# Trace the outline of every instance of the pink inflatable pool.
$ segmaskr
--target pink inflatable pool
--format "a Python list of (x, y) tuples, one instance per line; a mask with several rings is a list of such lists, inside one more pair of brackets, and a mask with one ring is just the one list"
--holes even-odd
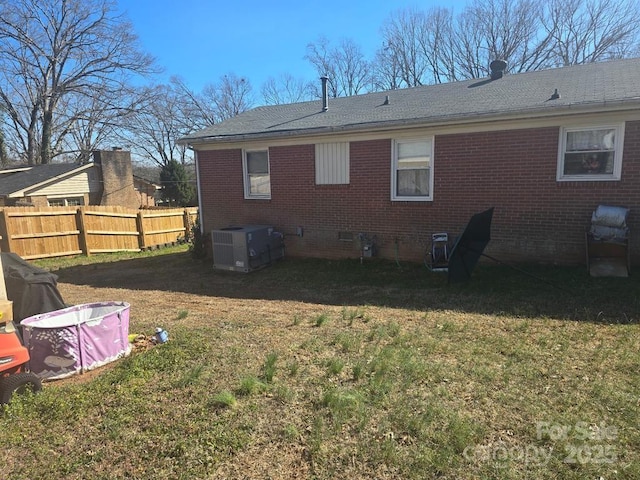
[(25, 318), (21, 323), (25, 345), (30, 354), (30, 370), (43, 380), (59, 379), (93, 369), (129, 354), (131, 349), (128, 339), (130, 305), (125, 302), (102, 302), (74, 306)]

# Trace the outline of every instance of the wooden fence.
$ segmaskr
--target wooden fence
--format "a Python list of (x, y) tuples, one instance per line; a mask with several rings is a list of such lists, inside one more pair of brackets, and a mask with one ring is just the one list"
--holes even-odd
[(15, 253), (26, 259), (123, 251), (136, 251), (174, 243), (190, 234), (198, 213), (197, 208), (155, 209), (134, 210), (121, 207), (85, 206), (81, 207), (3, 207), (0, 211), (0, 234), (2, 251)]

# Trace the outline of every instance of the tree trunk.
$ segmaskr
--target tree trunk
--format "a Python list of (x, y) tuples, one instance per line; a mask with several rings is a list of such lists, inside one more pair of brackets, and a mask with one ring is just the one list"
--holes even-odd
[(52, 130), (53, 114), (52, 109), (46, 109), (43, 116), (42, 133), (40, 149), (40, 164), (46, 164), (50, 163), (51, 157), (51, 142)]
[(27, 142), (26, 157), (28, 165), (33, 165), (37, 163), (36, 160), (36, 140), (35, 135), (37, 123), (38, 111), (37, 106), (31, 109), (30, 120), (29, 126), (27, 132)]

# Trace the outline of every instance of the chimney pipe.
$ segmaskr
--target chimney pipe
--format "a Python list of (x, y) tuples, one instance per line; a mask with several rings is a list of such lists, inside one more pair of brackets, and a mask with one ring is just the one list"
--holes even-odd
[(321, 77), (320, 78), (322, 82), (322, 98), (323, 104), (322, 111), (327, 111), (328, 109), (328, 88), (327, 81), (328, 83), (328, 78), (326, 75)]

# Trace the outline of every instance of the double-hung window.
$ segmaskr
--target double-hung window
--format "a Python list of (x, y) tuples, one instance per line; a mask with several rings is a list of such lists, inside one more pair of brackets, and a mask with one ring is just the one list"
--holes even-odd
[(250, 199), (269, 199), (271, 196), (269, 159), (268, 150), (247, 150), (243, 151), (243, 166), (244, 180), (245, 198)]
[(589, 127), (582, 127), (578, 128), (568, 127), (561, 128), (560, 138), (557, 180), (563, 181), (621, 180), (622, 151), (624, 128), (622, 124)]
[(393, 141), (392, 164), (392, 200), (407, 201), (428, 201), (433, 199), (433, 177), (432, 173), (433, 143), (433, 138), (424, 138), (426, 139), (398, 140)]

